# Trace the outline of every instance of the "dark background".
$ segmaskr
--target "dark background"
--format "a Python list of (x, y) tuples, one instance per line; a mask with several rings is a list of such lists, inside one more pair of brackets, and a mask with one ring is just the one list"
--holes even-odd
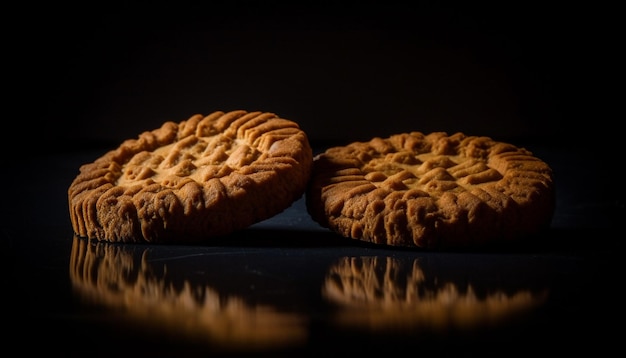
[(618, 96), (604, 90), (613, 77), (608, 67), (615, 57), (615, 10), (598, 5), (551, 2), (465, 2), (461, 3), (368, 1), (292, 2), (266, 1), (227, 1), (223, 2), (118, 4), (114, 2), (93, 2), (88, 5), (37, 5), (35, 12), (25, 8), (17, 28), (28, 29), (9, 41), (17, 46), (10, 57), (22, 62), (18, 73), (8, 70), (20, 80), (12, 91), (27, 101), (21, 102), (12, 127), (35, 138), (31, 145), (43, 145), (50, 150), (99, 145), (107, 149), (144, 131), (155, 129), (168, 120), (181, 121), (195, 114), (240, 109), (272, 112), (299, 123), (314, 143), (361, 140), (408, 131), (460, 131), (514, 142), (531, 140), (611, 144), (616, 122), (606, 108)]
[[(73, 290), (70, 277), (73, 236), (66, 193), (80, 166), (124, 140), (161, 126), (165, 120), (181, 121), (195, 114), (240, 109), (272, 112), (299, 123), (318, 150), (325, 145), (408, 131), (462, 131), (472, 135), (486, 135), (527, 147), (553, 167), (558, 198), (552, 225), (536, 244), (506, 252), (442, 253), (375, 248), (341, 240), (313, 223), (300, 200), (287, 211), (229, 239), (223, 245), (148, 247), (172, 273), (181, 273), (180, 283), (190, 275), (228, 297), (232, 290), (240, 297), (281, 309), (295, 307), (312, 321), (309, 357), (333, 352), (372, 353), (372, 348), (389, 355), (392, 348), (443, 355), (458, 348), (466, 356), (526, 355), (539, 351), (563, 355), (587, 349), (601, 354), (621, 347), (620, 331), (606, 324), (608, 318), (619, 325), (622, 310), (620, 288), (626, 200), (621, 175), (621, 118), (620, 39), (621, 12), (600, 2), (575, 4), (563, 2), (531, 1), (442, 3), (438, 2), (345, 1), (251, 2), (236, 1), (164, 4), (153, 2), (127, 4), (94, 1), (64, 5), (27, 3), (3, 6), (4, 101), (2, 183), (4, 204), (0, 210), (0, 232), (7, 283), (9, 344), (22, 351), (43, 347), (66, 356), (109, 356), (123, 352), (143, 356), (185, 356), (207, 356), (150, 334), (139, 335), (111, 315), (113, 308), (85, 304)], [(502, 282), (514, 288), (550, 287), (551, 300), (524, 325), (454, 341), (447, 336), (431, 342), (431, 335), (363, 335), (350, 331), (328, 330), (332, 316), (318, 294), (329, 265), (340, 258), (365, 256), (402, 258), (409, 265), (418, 257), (434, 278), (497, 290)]]

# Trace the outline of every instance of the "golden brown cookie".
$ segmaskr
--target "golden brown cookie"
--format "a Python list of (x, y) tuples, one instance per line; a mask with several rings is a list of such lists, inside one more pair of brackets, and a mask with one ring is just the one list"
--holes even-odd
[(68, 190), (70, 216), (74, 232), (79, 236), (114, 242), (185, 243), (201, 242), (213, 237), (225, 235), (271, 217), (283, 211), (304, 194), (312, 163), (312, 151), (306, 135), (295, 122), (267, 113), (238, 110), (225, 113), (217, 111), (206, 116), (195, 115), (179, 123), (165, 122), (160, 129), (142, 133), (138, 138), (124, 141), (118, 148), (107, 153), (90, 164), (83, 165)]
[(343, 236), (377, 244), (432, 249), (477, 247), (485, 244), (509, 242), (537, 233), (549, 226), (555, 206), (555, 193), (551, 168), (527, 150), (486, 137), (469, 136), (462, 133), (452, 135), (442, 132), (427, 134), (412, 132), (381, 138), (374, 138), (368, 142), (356, 142), (328, 149), (314, 158), (312, 175), (306, 195), (307, 210), (316, 222)]

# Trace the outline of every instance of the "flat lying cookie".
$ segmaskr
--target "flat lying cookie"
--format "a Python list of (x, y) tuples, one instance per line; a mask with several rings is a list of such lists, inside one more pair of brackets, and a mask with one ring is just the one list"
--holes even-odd
[(89, 164), (83, 165), (68, 190), (71, 221), (75, 235), (112, 242), (193, 243), (228, 234), (273, 216), (287, 208), (304, 193), (312, 166), (312, 151), (306, 135), (295, 122), (280, 118), (273, 113), (249, 112), (240, 110), (226, 113), (218, 111), (207, 116), (195, 115), (180, 123), (166, 122), (159, 129), (143, 133), (136, 139), (127, 140), (118, 147)]
[(441, 132), (427, 134), (413, 132), (391, 136), (385, 139), (375, 138), (368, 142), (358, 142), (328, 149), (314, 158), (312, 175), (306, 195), (307, 210), (316, 222), (343, 236), (377, 244), (434, 249), (475, 247), (496, 242), (500, 243), (520, 239), (539, 232), (549, 226), (554, 211), (555, 197), (551, 167), (528, 151), (510, 144), (495, 141), (487, 137), (468, 136), (462, 133), (451, 135)]

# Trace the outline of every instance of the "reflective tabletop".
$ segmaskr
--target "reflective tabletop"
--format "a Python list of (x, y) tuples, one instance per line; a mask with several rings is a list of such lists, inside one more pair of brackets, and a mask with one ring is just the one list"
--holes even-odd
[(67, 210), (67, 188), (81, 164), (97, 158), (99, 150), (50, 153), (36, 160), (38, 165), (10, 164), (10, 169), (22, 172), (23, 176), (4, 176), (3, 183), (12, 189), (2, 210), (2, 233), (10, 276), (4, 290), (10, 318), (5, 343), (25, 353), (44, 350), (66, 356), (217, 356), (253, 355), (281, 356), (365, 353), (422, 353), (445, 354), (462, 351), (469, 355), (519, 355), (540, 352), (573, 353), (590, 347), (600, 354), (619, 346), (622, 310), (619, 290), (621, 257), (616, 247), (623, 237), (624, 195), (605, 196), (612, 174), (579, 174), (578, 163), (565, 148), (535, 144), (532, 151), (553, 166), (557, 185), (557, 207), (551, 228), (527, 244), (474, 251), (443, 252), (375, 246), (338, 236), (311, 221), (302, 198), (279, 215), (206, 245), (157, 245), (104, 243), (73, 236)]

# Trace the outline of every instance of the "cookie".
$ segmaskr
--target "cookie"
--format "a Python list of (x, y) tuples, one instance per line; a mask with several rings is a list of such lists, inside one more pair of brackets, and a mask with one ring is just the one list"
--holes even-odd
[(83, 165), (68, 189), (69, 210), (73, 230), (77, 236), (112, 242), (137, 243), (194, 243), (229, 234), (280, 213), (304, 194), (312, 165), (312, 152), (307, 136), (296, 122), (278, 117), (276, 114), (238, 110), (229, 112), (216, 111), (206, 116), (198, 114), (178, 123), (168, 121), (157, 129), (140, 134), (137, 138), (124, 141), (117, 149), (109, 151), (91, 163)]
[(496, 243), (515, 242), (539, 233), (551, 224), (555, 201), (555, 190), (550, 166), (527, 150), (508, 143), (495, 141), (488, 137), (438, 132), (427, 134), (411, 132), (330, 148), (315, 156), (311, 177), (306, 194), (306, 206), (311, 217), (321, 225), (345, 237), (381, 245), (435, 249), (470, 248)]

